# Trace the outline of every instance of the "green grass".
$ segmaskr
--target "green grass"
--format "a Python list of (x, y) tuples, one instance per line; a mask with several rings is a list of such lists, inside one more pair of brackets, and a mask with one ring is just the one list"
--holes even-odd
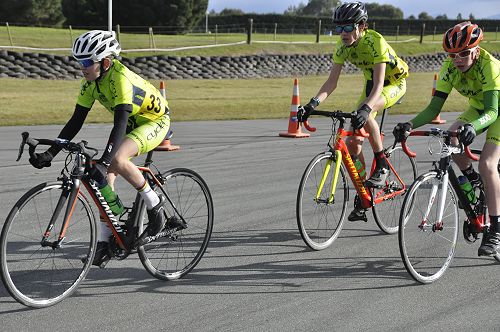
[[(261, 43), (257, 41), (274, 41), (275, 37), (272, 33), (265, 34), (259, 33), (252, 36), (254, 43), (234, 46), (222, 46), (210, 48), (202, 48), (156, 53), (180, 56), (194, 55), (207, 56), (219, 56), (262, 54), (320, 54), (331, 53), (338, 36), (321, 36), (319, 45), (315, 43), (315, 35), (291, 34), (276, 34), (276, 41), (287, 43)], [(72, 41), (86, 30), (75, 30), (52, 28), (22, 27), (11, 26), (10, 31), (13, 45), (41, 48), (70, 48)], [(244, 33), (216, 33), (208, 34), (199, 34), (173, 35), (155, 35), (154, 40), (156, 48), (170, 49), (189, 46), (222, 44), (246, 41), (247, 37)], [(441, 36), (435, 36), (429, 35), (424, 37), (424, 43), (419, 43), (419, 36), (400, 35), (396, 43), (396, 36), (386, 36), (388, 40), (399, 55), (413, 55), (417, 54), (441, 52)], [(120, 40), (123, 49), (146, 49), (151, 47), (149, 36), (145, 27), (144, 34), (120, 34)], [(487, 32), (481, 46), (491, 52), (500, 52), (500, 37), (494, 32)], [(6, 26), (0, 26), (0, 45), (7, 46), (11, 45), (8, 31)], [(151, 52), (124, 52), (123, 56), (138, 56), (151, 55)], [(56, 54), (69, 54), (69, 51), (49, 51)], [(300, 42), (310, 42), (307, 44), (300, 44)]]
[[(285, 119), (289, 116), (293, 84), (293, 78), (242, 80), (174, 80), (166, 82), (167, 98), (172, 109), (172, 121), (217, 120), (281, 118)], [(5, 79), (0, 79), (2, 91), (0, 95), (0, 126), (20, 125), (64, 124), (72, 114), (79, 89), (79, 81), (53, 80)], [(421, 111), (429, 103), (434, 73), (412, 73), (407, 82), (408, 89), (403, 103), (391, 109), (391, 114), (404, 113), (415, 113)], [(334, 109), (353, 110), (362, 88), (363, 80), (362, 75), (341, 75), (338, 89), (321, 105), (322, 109)], [(314, 95), (328, 76), (299, 77), (300, 100), (305, 103)], [(88, 118), (86, 123), (107, 122), (113, 121), (110, 113), (96, 103)], [(444, 111), (463, 111), (466, 107), (466, 99), (453, 92), (445, 104)], [(152, 81), (158, 87), (159, 81)]]

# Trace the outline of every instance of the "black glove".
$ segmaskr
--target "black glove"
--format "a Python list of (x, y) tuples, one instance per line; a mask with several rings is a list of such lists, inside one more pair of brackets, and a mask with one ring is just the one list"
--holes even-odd
[(90, 168), (89, 174), (90, 178), (96, 181), (99, 187), (106, 185), (107, 167), (105, 164), (103, 164), (100, 160), (93, 164), (91, 170)]
[(45, 167), (50, 167), (53, 156), (49, 151), (46, 151), (42, 153), (35, 153), (36, 158), (30, 157), (29, 160), (30, 164), (36, 168), (41, 169)]
[(468, 123), (461, 127), (461, 130), (459, 134), (459, 139), (464, 145), (465, 146), (469, 146), (473, 141), (476, 135), (476, 132), (474, 128), (471, 124)]
[(399, 123), (394, 127), (393, 132), (396, 142), (401, 142), (404, 140), (406, 140), (410, 133), (412, 129), (412, 125), (409, 121), (404, 123)]
[(320, 103), (318, 99), (316, 98), (311, 98), (311, 99), (308, 104), (307, 104), (302, 107), (304, 111), (302, 114), (301, 119), (298, 119), (300, 123), (301, 122), (305, 122), (311, 114), (319, 104)]
[(372, 110), (368, 105), (364, 104), (356, 111), (352, 113), (354, 115), (351, 119), (351, 123), (352, 127), (356, 130), (362, 128), (365, 124)]

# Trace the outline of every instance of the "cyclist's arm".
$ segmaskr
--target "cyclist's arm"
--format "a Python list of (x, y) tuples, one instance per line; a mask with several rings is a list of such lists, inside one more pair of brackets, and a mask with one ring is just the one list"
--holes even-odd
[(476, 131), (476, 132), (481, 130), (487, 127), (493, 123), (497, 119), (498, 115), (498, 110), (499, 90), (491, 90), (489, 91), (485, 91), (483, 99), (484, 107), (484, 111), (482, 115), (477, 119), (471, 122), (472, 125)]
[(129, 115), (132, 111), (132, 104), (118, 104), (114, 109), (114, 125), (109, 137), (105, 150), (100, 160), (105, 165), (109, 166), (125, 134), (126, 130), (127, 123)]
[(334, 63), (327, 80), (323, 85), (318, 92), (316, 96), (316, 98), (318, 98), (320, 102), (322, 102), (336, 89), (339, 77), (343, 66), (342, 64)]
[[(58, 138), (67, 140), (71, 141), (77, 134), (80, 130), (87, 116), (90, 109), (82, 106), (78, 104), (76, 104), (74, 112), (72, 116), (63, 128), (58, 136)], [(56, 146), (51, 146), (48, 150), (53, 156), (57, 155), (60, 151), (62, 149)]]
[(448, 96), (448, 94), (440, 91), (436, 91), (430, 102), (428, 106), (410, 121), (414, 129), (431, 122), (440, 112)]
[(373, 71), (373, 86), (365, 102), (372, 110), (375, 105), (376, 100), (381, 96), (384, 84), (384, 80), (386, 65), (385, 61), (381, 63), (375, 63)]

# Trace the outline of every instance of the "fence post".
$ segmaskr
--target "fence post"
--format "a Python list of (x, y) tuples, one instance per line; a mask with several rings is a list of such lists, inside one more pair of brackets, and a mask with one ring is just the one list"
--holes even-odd
[(9, 26), (8, 22), (6, 22), (6, 26), (10, 42), (10, 44), (12, 47), (13, 45), (14, 47), (13, 42)]
[(433, 35), (432, 41), (433, 39), (433, 42), (435, 37), (436, 31), (436, 26), (434, 26)]
[(151, 27), (149, 27), (150, 43), (150, 48), (154, 49), (154, 53), (156, 53), (156, 47), (154, 39), (153, 28)]
[(117, 24), (116, 27), (116, 33), (118, 42), (120, 42), (120, 24)]
[(252, 39), (253, 25), (253, 19), (250, 18), (248, 21), (247, 38), (247, 44), (251, 44)]
[(497, 40), (498, 34), (498, 27), (496, 27), (495, 42)]
[(420, 39), (420, 43), (423, 43), (423, 39), (425, 31), (425, 23), (422, 23), (421, 32)]
[(216, 23), (215, 28), (215, 43), (217, 46), (217, 40), (218, 30), (218, 26)]
[(69, 25), (69, 29), (70, 43), (70, 47), (72, 47), (73, 42), (72, 31), (72, 27), (73, 26)]
[(321, 20), (318, 20), (318, 24), (316, 38), (316, 43), (319, 43), (320, 42), (321, 26)]
[(398, 38), (400, 26), (398, 25), (396, 28), (396, 40), (397, 42)]
[(376, 23), (374, 20), (373, 25), (373, 26), (372, 30), (376, 30)]
[[(276, 41), (277, 29), (277, 23), (274, 23), (274, 41)], [(498, 28), (497, 29), (498, 31)]]

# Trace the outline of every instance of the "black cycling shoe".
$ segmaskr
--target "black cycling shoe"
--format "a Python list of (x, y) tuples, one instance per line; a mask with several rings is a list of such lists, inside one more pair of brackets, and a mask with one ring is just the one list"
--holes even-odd
[(361, 200), (357, 194), (354, 199), (354, 208), (352, 212), (348, 215), (348, 220), (351, 221), (362, 221), (367, 222), (366, 209), (362, 208), (361, 204)]
[(145, 232), (148, 236), (153, 236), (157, 234), (164, 228), (166, 221), (164, 213), (164, 205), (166, 201), (165, 197), (163, 195), (159, 195), (160, 201), (153, 209), (147, 210), (148, 218), (149, 222)]
[(377, 168), (375, 169), (373, 174), (369, 179), (365, 181), (365, 185), (368, 187), (372, 187), (379, 188), (384, 186), (387, 178), (389, 174), (389, 170), (388, 168), (384, 168), (380, 167), (382, 168)]
[(103, 268), (106, 264), (111, 258), (109, 246), (109, 242), (100, 241), (98, 243), (97, 241), (96, 252), (94, 258), (92, 262), (92, 265), (97, 266)]
[(499, 253), (500, 245), (500, 233), (498, 229), (498, 224), (497, 227), (491, 226), (487, 229), (486, 227), (483, 233), (483, 238), (481, 242), (481, 245), (478, 250), (478, 256), (488, 256), (495, 255)]
[(166, 223), (166, 227), (168, 230), (175, 229), (179, 230), (188, 228), (187, 227), (187, 224), (182, 220), (176, 216), (173, 216), (169, 217)]

